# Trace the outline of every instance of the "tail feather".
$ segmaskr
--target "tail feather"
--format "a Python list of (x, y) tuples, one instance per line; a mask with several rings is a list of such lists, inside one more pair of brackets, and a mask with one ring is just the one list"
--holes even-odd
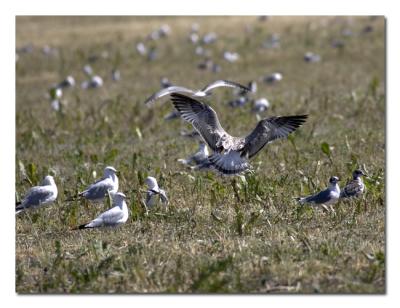
[(89, 224), (87, 223), (83, 224), (82, 224), (74, 228), (71, 229), (73, 230), (77, 230), (91, 228), (91, 227), (86, 226)]
[(247, 160), (241, 157), (239, 153), (235, 151), (231, 151), (223, 154), (215, 153), (209, 156), (210, 165), (218, 171), (223, 174), (228, 175), (234, 175), (238, 174), (247, 170), (251, 167)]

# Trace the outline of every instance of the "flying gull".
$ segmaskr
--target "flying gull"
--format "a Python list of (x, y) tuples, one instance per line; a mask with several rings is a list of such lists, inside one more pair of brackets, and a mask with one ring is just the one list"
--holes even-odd
[(183, 119), (191, 124), (200, 134), (213, 153), (208, 157), (213, 168), (226, 175), (234, 175), (250, 169), (249, 159), (253, 157), (267, 144), (278, 138), (284, 138), (294, 131), (306, 121), (308, 115), (301, 115), (278, 117), (272, 117), (261, 120), (250, 134), (245, 137), (234, 137), (228, 134), (222, 127), (215, 111), (209, 106), (196, 100), (180, 94), (172, 94), (172, 101), (176, 109), (180, 112)]
[[(78, 197), (84, 197), (85, 199), (97, 202), (103, 200), (105, 196), (109, 193), (116, 193), (118, 190), (118, 179), (116, 174), (117, 170), (114, 167), (108, 166), (104, 169), (104, 174), (102, 178), (98, 180), (94, 183), (90, 185), (87, 189), (82, 192), (78, 194)], [(76, 199), (73, 197), (66, 200), (69, 201)]]
[(32, 187), (27, 193), (22, 201), (23, 202), (17, 202), (16, 207), (16, 214), (17, 214), (26, 209), (40, 207), (53, 202), (56, 200), (58, 193), (57, 187), (53, 177), (48, 175), (43, 180), (39, 186)]
[(95, 219), (88, 223), (80, 225), (79, 227), (73, 229), (73, 230), (90, 228), (105, 227), (115, 227), (120, 225), (126, 222), (129, 216), (128, 209), (127, 205), (125, 201), (126, 196), (122, 192), (118, 192), (111, 195), (112, 197), (114, 207), (104, 212)]
[(329, 179), (329, 186), (324, 190), (311, 196), (305, 197), (296, 198), (299, 203), (303, 205), (303, 204), (308, 203), (318, 205), (320, 204), (325, 205), (331, 205), (337, 202), (340, 196), (340, 188), (338, 184), (339, 178), (335, 176), (334, 176)]
[(365, 186), (361, 177), (362, 176), (367, 176), (360, 170), (358, 169), (353, 172), (352, 176), (353, 176), (352, 180), (350, 180), (342, 190), (340, 194), (340, 198), (358, 197), (364, 192), (365, 188)]
[(154, 177), (150, 176), (146, 178), (145, 183), (147, 184), (148, 188), (146, 195), (146, 200), (145, 202), (146, 208), (151, 208), (155, 206), (158, 202), (158, 197), (160, 198), (162, 203), (166, 206), (169, 202), (167, 197), (165, 191), (159, 188), (157, 181)]
[(152, 103), (158, 99), (171, 94), (176, 93), (181, 93), (188, 94), (192, 96), (200, 97), (204, 97), (210, 95), (212, 91), (216, 88), (221, 87), (225, 87), (238, 88), (247, 91), (251, 91), (247, 87), (235, 82), (224, 80), (218, 80), (197, 91), (195, 91), (184, 87), (178, 86), (171, 86), (161, 90), (157, 92), (148, 98), (145, 102), (145, 104)]

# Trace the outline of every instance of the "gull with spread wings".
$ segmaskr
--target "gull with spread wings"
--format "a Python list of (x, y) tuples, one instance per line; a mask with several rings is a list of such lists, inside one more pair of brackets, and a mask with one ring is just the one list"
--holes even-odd
[(245, 137), (234, 137), (228, 134), (222, 127), (215, 111), (209, 106), (194, 99), (181, 94), (173, 93), (171, 99), (175, 107), (180, 113), (182, 118), (186, 121), (192, 124), (213, 152), (209, 157), (210, 165), (222, 174), (229, 175), (234, 175), (245, 171), (251, 168), (248, 160), (255, 156), (265, 145), (279, 138), (284, 138), (294, 131), (306, 121), (308, 115), (300, 115), (277, 117), (272, 117), (261, 120), (250, 134)]
[(197, 97), (204, 97), (210, 95), (212, 91), (216, 88), (221, 87), (226, 87), (237, 88), (244, 91), (249, 91), (251, 90), (247, 87), (235, 82), (224, 80), (217, 80), (206, 86), (202, 89), (197, 91), (189, 89), (184, 87), (178, 86), (171, 86), (163, 89), (157, 92), (151, 96), (147, 99), (146, 98), (145, 104), (152, 103), (158, 99), (171, 94), (176, 93), (186, 94)]

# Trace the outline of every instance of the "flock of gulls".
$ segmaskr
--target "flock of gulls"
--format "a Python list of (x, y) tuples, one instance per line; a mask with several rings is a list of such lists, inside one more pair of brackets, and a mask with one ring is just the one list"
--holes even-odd
[[(166, 116), (164, 120), (181, 119), (193, 125), (193, 132), (181, 132), (182, 136), (199, 139), (199, 147), (197, 152), (186, 158), (181, 158), (177, 161), (188, 166), (193, 170), (212, 170), (224, 176), (233, 176), (253, 171), (250, 161), (267, 145), (275, 140), (285, 138), (295, 131), (307, 121), (308, 114), (260, 118), (259, 114), (271, 107), (269, 101), (265, 98), (252, 99), (253, 103), (252, 111), (257, 113), (258, 122), (250, 133), (243, 137), (232, 136), (221, 126), (217, 113), (210, 105), (199, 100), (210, 97), (217, 88), (231, 88), (237, 96), (226, 104), (232, 107), (240, 107), (248, 103), (257, 91), (257, 81), (250, 81), (246, 87), (240, 83), (224, 80), (217, 80), (199, 90), (195, 90), (173, 84), (165, 77), (160, 80), (162, 88), (144, 101), (146, 105), (151, 106), (157, 101), (167, 97), (171, 100), (175, 110)], [(91, 221), (77, 226), (72, 230), (122, 225), (128, 220), (129, 214), (125, 194), (119, 190), (118, 173), (114, 167), (107, 166), (102, 177), (77, 195), (67, 198), (67, 202), (83, 199), (93, 202), (102, 202), (108, 196), (112, 201), (112, 207)], [(367, 175), (358, 168), (342, 190), (339, 186), (339, 177), (332, 176), (326, 189), (309, 196), (296, 198), (300, 205), (306, 204), (319, 205), (327, 209), (343, 198), (358, 197), (364, 193), (365, 186), (361, 177)], [(48, 174), (38, 186), (32, 187), (16, 206), (16, 214), (52, 203), (57, 199), (58, 191), (54, 178)], [(198, 26), (194, 24), (189, 35), (189, 40), (195, 47), (195, 53), (204, 57), (204, 62), (199, 64), (198, 68), (217, 72), (221, 72), (221, 67), (211, 60), (206, 46), (217, 40), (217, 35), (212, 32), (199, 36)], [(155, 178), (150, 176), (145, 181), (147, 186), (146, 197), (143, 201), (146, 211), (160, 204), (167, 206), (169, 202), (166, 192), (160, 188)], [(75, 86), (75, 80), (72, 76), (68, 77), (50, 89), (51, 107), (58, 111), (62, 106), (62, 90)], [(83, 69), (88, 79), (81, 83), (81, 89), (98, 88), (103, 86), (103, 79), (94, 73), (90, 65), (85, 65)], [(148, 48), (148, 42), (137, 42), (136, 51), (150, 62), (158, 58), (156, 47)], [(170, 35), (170, 29), (167, 24), (149, 34), (148, 41), (155, 41)], [(266, 84), (274, 84), (280, 82), (284, 76), (279, 72), (274, 72), (261, 78)], [(275, 34), (262, 44), (263, 48), (276, 48), (280, 46), (280, 36)], [(224, 51), (223, 56), (226, 61), (235, 62), (241, 57), (238, 53), (231, 51)], [(304, 56), (304, 61), (312, 63), (321, 61), (320, 55), (308, 51)], [(117, 81), (121, 78), (120, 71), (114, 67), (112, 71), (112, 80)], [(49, 47), (42, 50), (46, 54), (52, 54), (57, 52)], [(31, 52), (27, 47), (18, 53)], [(335, 48), (341, 44), (336, 41)]]
[[(285, 138), (306, 122), (308, 115), (275, 116), (261, 119), (250, 133), (244, 137), (235, 137), (226, 132), (219, 122), (218, 115), (211, 106), (197, 99), (212, 95), (213, 90), (220, 87), (228, 87), (237, 89), (241, 91), (251, 91), (250, 88), (235, 82), (223, 80), (218, 80), (196, 91), (180, 86), (169, 86), (153, 94), (144, 103), (149, 105), (168, 95), (181, 119), (191, 124), (200, 138), (199, 149), (195, 154), (185, 159), (178, 159), (182, 164), (190, 165), (193, 170), (209, 169), (225, 176), (234, 176), (252, 170), (250, 160), (255, 156), (268, 144), (277, 139)], [(109, 195), (114, 206), (94, 219), (75, 228), (72, 230), (110, 226), (118, 226), (126, 222), (129, 216), (125, 193), (119, 192), (119, 183), (116, 169), (108, 165), (104, 170), (103, 177), (92, 184), (83, 191), (65, 201), (72, 201), (81, 198), (94, 202), (101, 202)], [(358, 197), (364, 192), (365, 187), (361, 177), (365, 175), (362, 171), (357, 169), (353, 173), (353, 177), (341, 191), (338, 184), (339, 178), (335, 176), (330, 178), (329, 185), (326, 189), (311, 196), (296, 198), (300, 204), (308, 203), (330, 207), (341, 198)], [(53, 177), (48, 175), (43, 180), (40, 186), (36, 186), (31, 188), (21, 202), (17, 203), (16, 210), (17, 214), (28, 209), (40, 207), (55, 201), (59, 193)], [(145, 181), (148, 187), (144, 204), (147, 210), (161, 203), (166, 207), (169, 202), (165, 191), (158, 186), (157, 180), (153, 177), (149, 176)]]

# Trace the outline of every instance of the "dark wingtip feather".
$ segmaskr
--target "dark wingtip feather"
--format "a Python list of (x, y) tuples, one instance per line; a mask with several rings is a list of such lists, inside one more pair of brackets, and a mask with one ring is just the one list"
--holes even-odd
[(88, 224), (83, 224), (81, 225), (80, 225), (74, 228), (71, 229), (73, 230), (77, 230), (89, 228), (85, 226)]

